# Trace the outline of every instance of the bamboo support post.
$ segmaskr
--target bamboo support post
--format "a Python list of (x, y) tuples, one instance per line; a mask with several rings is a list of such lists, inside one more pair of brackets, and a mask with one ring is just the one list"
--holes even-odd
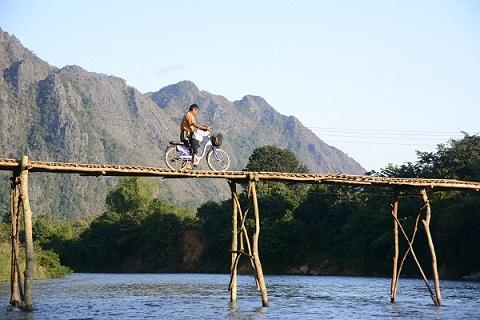
[[(234, 260), (232, 255), (233, 266), (231, 266), (231, 270), (237, 270), (238, 264), (241, 256), (244, 255), (248, 257), (251, 265), (254, 272), (255, 277), (254, 277), (257, 289), (259, 290), (260, 286), (259, 286), (256, 267), (253, 258), (251, 246), (246, 225), (247, 216), (249, 209), (248, 207), (243, 214), (243, 212), (238, 196), (235, 191), (232, 195), (233, 201), (237, 208), (237, 214), (240, 218), (240, 224), (238, 224), (238, 217), (237, 220), (237, 229), (236, 234), (239, 240), (237, 240), (237, 249), (231, 252), (238, 254)], [(229, 290), (231, 290), (234, 282), (234, 278), (236, 279), (237, 272), (233, 273), (232, 271), (229, 286)], [(248, 190), (248, 196), (251, 197), (251, 190)], [(244, 250), (246, 245), (247, 251)]]
[[(241, 221), (240, 224), (240, 251), (249, 256), (251, 265), (255, 273), (256, 273), (256, 268), (252, 258), (252, 251), (247, 229), (245, 225), (247, 216), (249, 209), (247, 209), (242, 215), (242, 209), (237, 195), (235, 193), (235, 200), (238, 207), (238, 211), (240, 214)], [(256, 277), (255, 277), (257, 288), (259, 288), (258, 282)], [(245, 246), (244, 242), (246, 243), (247, 250), (246, 254), (245, 251)]]
[(427, 278), (413, 249), (413, 244), (409, 238), (408, 237), (403, 227), (399, 221), (398, 218), (395, 218), (403, 235), (407, 241), (410, 251), (415, 262), (421, 274), (425, 284), (427, 288), (434, 303), (436, 304), (436, 300), (433, 292), (428, 282)]
[(393, 217), (393, 226), (394, 246), (393, 265), (393, 269), (391, 285), (391, 301), (392, 303), (396, 301), (397, 285), (398, 281), (397, 274), (397, 267), (399, 252), (398, 226), (396, 219), (398, 219), (398, 197), (396, 192), (394, 192), (391, 207), (391, 213)]
[(258, 204), (255, 186), (255, 182), (250, 180), (249, 187), (252, 192), (252, 197), (251, 202), (252, 200), (254, 214), (255, 218), (255, 231), (253, 235), (253, 248), (252, 252), (256, 269), (257, 276), (259, 287), (261, 293), (262, 299), (262, 304), (265, 308), (268, 304), (268, 296), (265, 282), (262, 267), (260, 260), (258, 243), (260, 231), (260, 224)]
[(11, 228), (12, 231), (11, 238), (11, 295), (10, 304), (15, 307), (20, 307), (23, 300), (23, 293), (21, 289), (21, 279), (19, 265), (18, 261), (19, 253), (19, 183), (19, 179), (17, 175), (13, 175), (10, 192), (10, 206)]
[[(423, 188), (421, 192), (424, 204), (420, 209), (416, 219), (413, 233), (411, 238), (408, 237), (398, 218), (398, 201), (394, 193), (394, 199), (392, 202), (392, 216), (394, 220), (394, 244), (395, 248), (394, 257), (394, 266), (392, 278), (391, 295), (391, 302), (395, 302), (399, 279), (405, 260), (410, 252), (420, 272), (431, 297), (435, 305), (441, 305), (441, 300), (435, 252), (429, 228), (429, 224), (431, 215), (431, 210), (425, 190)], [(413, 249), (413, 243), (415, 239), (421, 214), (424, 209), (426, 209), (426, 218), (421, 222), (424, 224), (429, 244), (432, 257), (432, 264), (435, 281), (435, 294), (430, 286), (427, 278), (419, 262)], [(408, 247), (404, 254), (399, 268), (395, 268), (398, 262), (398, 226), (408, 243)]]
[(24, 302), (23, 309), (30, 312), (33, 308), (32, 295), (32, 280), (34, 269), (34, 252), (32, 230), (32, 214), (29, 201), (28, 188), (28, 156), (22, 156), (21, 163), (21, 199), (23, 208), (25, 235), (25, 251), (26, 261), (24, 285)]
[[(392, 210), (391, 212), (394, 223), (394, 263), (392, 279), (391, 296), (391, 302), (396, 302), (396, 298), (398, 286), (399, 279), (405, 262), (408, 255), (412, 247), (408, 247), (405, 252), (399, 266), (398, 265), (398, 258), (399, 250), (398, 243), (399, 245), (398, 234), (398, 228), (399, 224), (398, 213), (398, 197), (395, 193), (393, 202), (391, 206)], [(412, 236), (411, 235), (410, 242), (413, 244), (417, 233), (420, 216), (424, 207), (422, 207), (418, 212)], [(409, 240), (406, 236), (407, 241)]]
[[(394, 294), (396, 300), (396, 293), (398, 286), (399, 279), (405, 262), (407, 257), (410, 252), (410, 247), (408, 247), (405, 252), (399, 267), (398, 268), (396, 276), (395, 285), (395, 290)], [(414, 230), (412, 235), (410, 239), (412, 245), (414, 241), (418, 230), (418, 226), (422, 209), (420, 209), (419, 213), (418, 213), (414, 227)]]
[(421, 192), (425, 207), (426, 207), (426, 214), (425, 219), (421, 219), (424, 226), (427, 237), (431, 255), (432, 263), (432, 269), (434, 278), (435, 296), (435, 305), (441, 305), (441, 295), (439, 282), (439, 278), (437, 266), (437, 262), (435, 250), (430, 230), (431, 209), (428, 198), (426, 190), (422, 188)]
[[(246, 223), (247, 216), (250, 209), (251, 208), (247, 207), (244, 213), (242, 209), (241, 208), (240, 202), (239, 200), (237, 196), (235, 197), (238, 207), (240, 215), (241, 220), (240, 227), (242, 232), (240, 234), (240, 246), (241, 250), (244, 250), (244, 242), (245, 240), (247, 246), (248, 252), (251, 256), (252, 253), (249, 236), (245, 225)], [(247, 198), (250, 199), (251, 197), (251, 189), (247, 187)], [(253, 269), (255, 269), (255, 266), (252, 260), (251, 261)]]
[[(260, 290), (260, 285), (258, 284), (257, 269), (253, 260), (252, 246), (250, 243), (250, 236), (249, 238), (246, 225), (248, 212), (250, 209), (248, 207), (242, 215), (242, 208), (240, 204), (240, 200), (239, 200), (237, 195), (235, 195), (235, 200), (237, 203), (238, 209), (240, 213), (241, 222), (240, 225), (240, 249), (243, 254), (247, 255), (250, 259), (250, 264), (252, 268), (255, 275), (255, 284), (258, 290)], [(248, 198), (251, 198), (252, 192), (249, 188), (248, 193)], [(247, 248), (247, 252), (245, 252), (245, 245)]]
[(21, 300), (23, 306), (24, 298), (24, 284), (23, 282), (19, 256), (20, 252), (20, 223), (21, 211), (23, 215), (23, 211), (21, 201), (21, 182), (20, 177), (18, 174), (16, 177), (16, 190), (15, 188), (16, 196), (16, 200), (15, 204), (16, 208), (16, 227), (17, 237), (15, 245), (15, 251), (17, 252), (15, 261), (16, 265), (16, 269), (18, 280), (18, 285), (20, 293)]
[(237, 274), (238, 258), (241, 256), (237, 253), (238, 251), (238, 224), (237, 220), (238, 214), (238, 210), (236, 198), (236, 182), (229, 181), (232, 197), (232, 236), (231, 251), (232, 249), (231, 256), (231, 280), (229, 288), (231, 298), (231, 302), (235, 302), (237, 299)]

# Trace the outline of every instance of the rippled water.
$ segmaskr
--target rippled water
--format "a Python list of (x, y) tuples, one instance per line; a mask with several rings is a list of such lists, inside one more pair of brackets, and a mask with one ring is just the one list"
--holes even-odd
[(389, 302), (389, 292), (390, 280), (385, 278), (341, 277), (299, 276), (267, 276), (266, 280), (269, 293), (270, 303), (266, 308), (261, 307), (261, 298), (255, 287), (253, 276), (240, 276), (238, 286), (238, 302), (234, 305), (230, 304), (227, 288), (230, 275), (192, 274), (75, 274), (62, 279), (34, 281), (34, 312), (9, 311), (9, 282), (0, 283), (0, 319), (196, 319), (382, 319), (386, 318), (419, 319), (480, 319), (480, 282), (441, 281), (443, 306), (435, 308), (422, 281), (417, 279), (400, 279), (397, 301), (394, 305)]

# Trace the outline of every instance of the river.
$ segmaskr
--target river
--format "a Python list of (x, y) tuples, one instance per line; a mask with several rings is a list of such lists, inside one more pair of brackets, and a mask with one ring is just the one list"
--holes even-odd
[(83, 319), (287, 319), (381, 319), (390, 318), (413, 319), (480, 319), (480, 282), (441, 281), (443, 305), (435, 308), (422, 279), (400, 279), (397, 300), (393, 305), (389, 300), (390, 279), (384, 278), (317, 276), (267, 276), (266, 280), (270, 302), (268, 307), (261, 307), (261, 296), (256, 290), (253, 276), (241, 275), (238, 281), (238, 299), (236, 304), (230, 304), (227, 288), (229, 281), (229, 275), (219, 274), (88, 274), (76, 273), (61, 279), (34, 281), (34, 311), (30, 313), (9, 310), (9, 300), (10, 288), (8, 282), (0, 283), (0, 319), (22, 320), (27, 319)]

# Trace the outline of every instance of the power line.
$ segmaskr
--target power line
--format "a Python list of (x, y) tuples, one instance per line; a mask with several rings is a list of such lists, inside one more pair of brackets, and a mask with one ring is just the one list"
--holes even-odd
[(323, 131), (338, 132), (343, 132), (354, 133), (352, 132), (365, 133), (369, 132), (376, 133), (387, 133), (410, 134), (431, 134), (436, 135), (440, 134), (442, 135), (459, 134), (460, 131), (440, 131), (418, 130), (409, 130), (387, 129), (370, 129), (346, 128), (324, 127), (310, 126), (306, 126), (306, 128), (311, 129)]
[(361, 138), (361, 139), (365, 138), (370, 139), (370, 138), (381, 139), (389, 139), (410, 140), (431, 140), (438, 141), (448, 139), (452, 137), (444, 136), (435, 138), (431, 137), (419, 136), (388, 136), (373, 136), (353, 135), (331, 134), (323, 134), (322, 136), (332, 137), (353, 138)]
[[(355, 129), (324, 127), (314, 127), (306, 127), (310, 129), (321, 139), (327, 140), (329, 144), (343, 144), (347, 143), (352, 144), (392, 145), (401, 146), (432, 146), (447, 142), (452, 139), (459, 139), (463, 138), (463, 134), (459, 132), (447, 131), (410, 130), (373, 129)], [(333, 140), (329, 140), (330, 137), (341, 138)], [(478, 132), (473, 133), (478, 135)]]
[(328, 143), (330, 144), (337, 143), (347, 143), (362, 144), (366, 144), (385, 145), (389, 145), (408, 146), (431, 146), (434, 144), (418, 143), (406, 143), (390, 142), (386, 142), (366, 141), (336, 141), (332, 140), (331, 142), (329, 139)]
[[(385, 129), (370, 129), (348, 128), (309, 126), (305, 128), (309, 128), (321, 139), (332, 137), (340, 138), (340, 140), (328, 140), (329, 144), (338, 143), (361, 144), (409, 146), (430, 146), (444, 142), (456, 138), (462, 138), (463, 136), (460, 132), (456, 131), (409, 130)], [(124, 127), (134, 130), (144, 130), (148, 128), (140, 122), (139, 114), (129, 113), (123, 115), (116, 112), (106, 111), (100, 111), (80, 110), (80, 113), (86, 116), (97, 116), (88, 122), (98, 125), (113, 125), (120, 123)], [(103, 120), (100, 116), (108, 116)], [(472, 134), (479, 134), (478, 131)], [(393, 141), (384, 141), (389, 139)], [(149, 111), (146, 115), (151, 114)], [(418, 143), (414, 143), (415, 139)], [(350, 140), (352, 138), (357, 140)]]

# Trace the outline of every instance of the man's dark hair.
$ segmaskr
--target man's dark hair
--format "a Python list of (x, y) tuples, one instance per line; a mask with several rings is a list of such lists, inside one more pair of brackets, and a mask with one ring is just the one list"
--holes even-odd
[(200, 109), (198, 105), (197, 104), (193, 104), (189, 107), (189, 111), (193, 111), (195, 109)]

